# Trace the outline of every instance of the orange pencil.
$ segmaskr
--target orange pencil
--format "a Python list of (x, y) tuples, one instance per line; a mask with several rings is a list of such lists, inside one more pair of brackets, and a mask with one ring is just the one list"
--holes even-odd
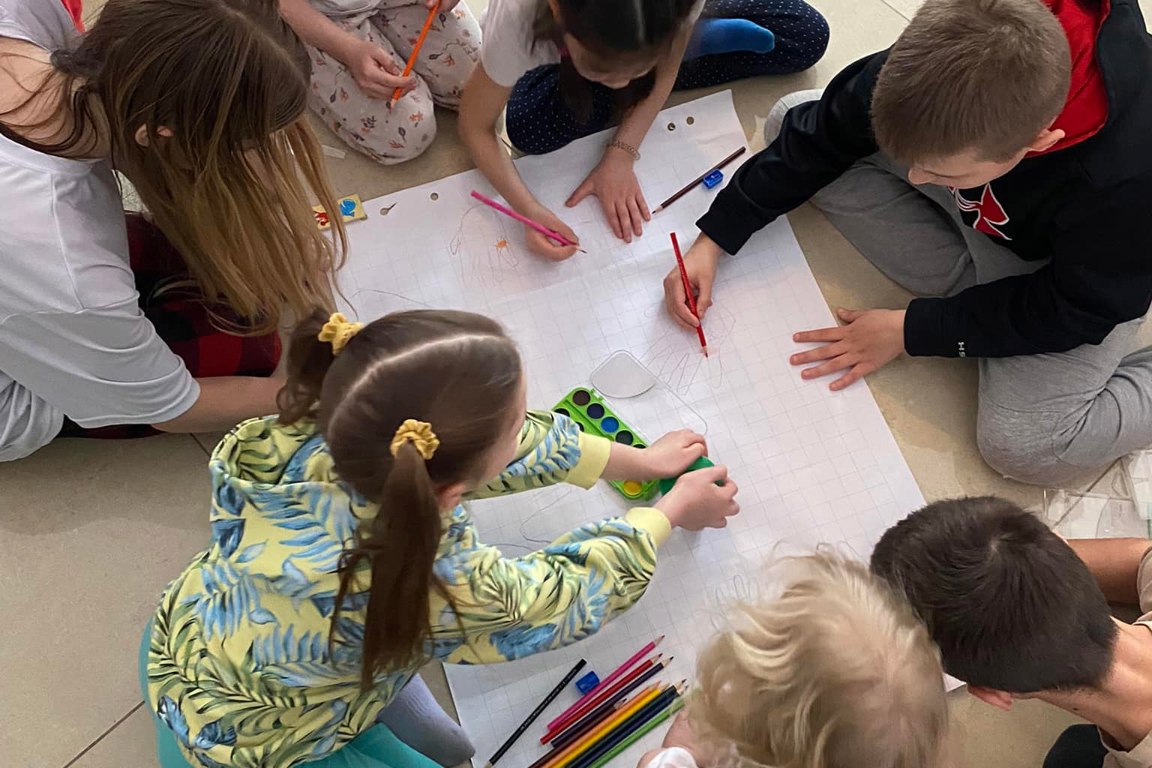
[(699, 315), (695, 299), (676, 235), (673, 231), (671, 238), (686, 296), (689, 309), (698, 322), (696, 329), (701, 346), (705, 356), (708, 357), (708, 348)]
[(555, 747), (531, 764), (528, 768), (550, 768), (557, 764), (557, 760), (572, 754), (579, 745), (584, 744), (603, 728), (608, 726), (622, 714), (630, 709), (638, 700), (658, 691), (661, 687), (660, 683), (655, 683), (636, 692), (635, 697), (630, 700), (626, 698), (617, 703), (616, 708), (602, 716), (594, 727), (578, 739), (562, 746)]
[[(439, 10), (440, 4), (438, 1), (430, 10), (427, 18), (416, 41), (403, 71), (402, 77), (408, 77), (411, 73), (422, 46), (433, 22)], [(400, 98), (403, 92), (403, 87), (397, 87), (394, 91), (392, 97), (389, 102), (389, 109)]]
[(634, 699), (585, 735), (571, 744), (559, 750), (554, 751), (532, 765), (531, 768), (561, 768), (584, 752), (605, 733), (609, 732), (658, 695), (663, 688), (657, 684), (648, 687), (637, 693)]
[(572, 751), (568, 754), (548, 764), (548, 768), (565, 768), (590, 749), (608, 734), (612, 733), (622, 723), (660, 695), (666, 686), (657, 685), (624, 708), (612, 718), (570, 747)]

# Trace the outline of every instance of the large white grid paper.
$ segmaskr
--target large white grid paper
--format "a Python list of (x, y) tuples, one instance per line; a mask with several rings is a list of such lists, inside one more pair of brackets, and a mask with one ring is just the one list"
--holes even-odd
[[(658, 376), (663, 408), (629, 407), (627, 399), (612, 402), (622, 418), (651, 439), (681, 425), (704, 429), (713, 460), (727, 465), (740, 490), (741, 514), (725, 529), (697, 533), (675, 532), (660, 552), (656, 577), (640, 603), (583, 643), (515, 662), (484, 667), (448, 667), (448, 676), (463, 723), (476, 747), (480, 766), (580, 657), (603, 676), (648, 641), (665, 633), (661, 651), (677, 658), (661, 678), (668, 683), (691, 676), (696, 651), (721, 623), (724, 602), (747, 591), (766, 562), (782, 551), (810, 551), (819, 543), (838, 544), (866, 558), (881, 532), (924, 501), (867, 387), (860, 383), (834, 395), (824, 383), (803, 382), (788, 362), (794, 331), (835, 323), (786, 220), (780, 220), (756, 235), (737, 256), (724, 259), (715, 287), (715, 305), (704, 321), (712, 357), (703, 359), (695, 333), (676, 328), (663, 311), (662, 278), (675, 264), (668, 233), (675, 231), (685, 248), (697, 235), (694, 223), (716, 193), (699, 187), (653, 219), (642, 236), (629, 245), (614, 238), (593, 198), (568, 211), (563, 202), (597, 162), (610, 135), (600, 133), (552, 154), (517, 160), (518, 169), (542, 202), (567, 218), (587, 252), (562, 263), (548, 263), (525, 253), (521, 225), (477, 203), (469, 191), (493, 192), (478, 172), (468, 172), (366, 203), (368, 220), (350, 225), (351, 254), (339, 280), (350, 312), (362, 320), (413, 307), (461, 308), (496, 316), (521, 346), (533, 407), (548, 408), (575, 386), (587, 384), (593, 370), (616, 351), (627, 350)], [(728, 91), (662, 111), (646, 139), (636, 170), (653, 205), (746, 142)], [(481, 537), (516, 557), (584, 522), (619, 513), (627, 507), (623, 499), (603, 483), (588, 492), (564, 486), (474, 505)], [(543, 753), (537, 741), (546, 723), (578, 697), (570, 685), (499, 764), (521, 768)], [(661, 736), (655, 732), (615, 762), (628, 767)]]

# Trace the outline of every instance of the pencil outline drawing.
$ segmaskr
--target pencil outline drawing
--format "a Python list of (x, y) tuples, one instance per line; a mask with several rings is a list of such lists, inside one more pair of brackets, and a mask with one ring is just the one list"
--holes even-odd
[[(505, 218), (482, 203), (478, 203), (465, 210), (453, 237), (449, 243), (449, 253), (454, 257), (453, 262), (458, 275), (463, 280), (475, 280), (485, 287), (496, 287), (502, 283), (502, 272), (516, 269), (520, 264), (520, 254), (513, 237), (507, 232)], [(473, 231), (473, 227), (480, 230), (480, 222), (494, 227), (495, 231)], [(486, 242), (494, 234), (490, 245), (479, 246), (479, 242)], [(471, 214), (480, 213), (480, 218)]]
[(735, 327), (735, 317), (722, 306), (714, 306), (708, 314), (706, 332), (710, 356), (705, 357), (701, 350), (696, 336), (670, 323), (640, 358), (649, 370), (672, 391), (682, 396), (687, 395), (702, 374), (711, 389), (718, 389), (724, 385), (724, 348)]

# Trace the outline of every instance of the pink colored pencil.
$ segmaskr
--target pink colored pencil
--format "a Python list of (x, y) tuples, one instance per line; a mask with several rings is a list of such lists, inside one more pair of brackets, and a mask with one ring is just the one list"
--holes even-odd
[(569, 240), (562, 235), (474, 190), (472, 190), (471, 196), (488, 206), (530, 227), (563, 246), (576, 246), (581, 253), (586, 253), (583, 249), (578, 248), (578, 244)]
[(598, 684), (552, 721), (548, 725), (548, 731), (555, 731), (559, 725), (563, 723), (582, 707), (584, 703), (610, 685), (628, 670), (654, 650), (663, 640), (665, 636), (661, 636), (650, 642), (638, 651)]

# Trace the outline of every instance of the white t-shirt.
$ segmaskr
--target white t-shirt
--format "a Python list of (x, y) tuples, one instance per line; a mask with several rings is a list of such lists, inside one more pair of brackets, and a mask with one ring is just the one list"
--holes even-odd
[[(129, 263), (126, 231), (120, 196), (112, 171), (106, 162), (68, 160), (40, 153), (0, 136), (0, 343), (0, 462), (24, 457), (51, 441), (59, 433), (65, 414), (84, 428), (126, 423), (156, 423), (174, 419), (188, 410), (199, 396), (199, 387), (182, 362), (166, 345), (138, 307), (138, 296)], [(66, 47), (77, 32), (59, 0), (0, 0), (0, 36), (30, 41), (50, 51)]]
[[(481, 24), (482, 32), (481, 62), (487, 75), (498, 85), (511, 88), (519, 78), (529, 71), (543, 65), (559, 63), (561, 59), (560, 49), (552, 42), (547, 40), (536, 40), (533, 30), (538, 10), (543, 0), (490, 0)], [(689, 23), (694, 23), (703, 11), (705, 0), (698, 0), (689, 14)]]
[(697, 764), (692, 754), (683, 748), (677, 747), (671, 747), (658, 752), (644, 768), (697, 768)]

